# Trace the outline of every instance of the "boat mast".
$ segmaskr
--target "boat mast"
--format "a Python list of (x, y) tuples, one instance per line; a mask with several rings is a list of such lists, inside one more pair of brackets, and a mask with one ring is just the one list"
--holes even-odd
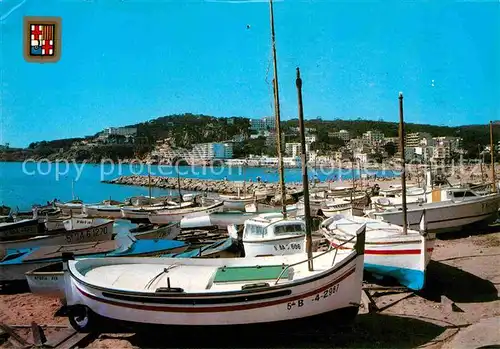
[(403, 94), (401, 91), (399, 94), (399, 116), (400, 120), (399, 127), (399, 138), (401, 157), (401, 177), (402, 195), (403, 217), (403, 234), (407, 235), (407, 214), (406, 193), (406, 182), (405, 177), (406, 173), (405, 168), (405, 142), (404, 144), (405, 138), (404, 124), (403, 109)]
[(313, 271), (312, 248), (311, 221), (310, 211), (308, 174), (307, 167), (307, 158), (305, 140), (305, 132), (303, 112), (302, 93), (302, 81), (299, 68), (297, 66), (296, 71), (296, 83), (298, 98), (298, 117), (300, 134), (301, 150), (301, 162), (303, 182), (304, 203), (304, 207), (306, 231), (306, 247), (308, 258), (308, 265), (309, 271)]
[(177, 171), (177, 182), (179, 197), (179, 206), (181, 206), (182, 201), (183, 203), (183, 198), (181, 192), (180, 174), (179, 171), (179, 164), (178, 162), (176, 167)]
[(148, 163), (148, 183), (149, 199), (149, 203), (151, 206), (152, 202), (152, 198), (151, 183), (151, 181), (150, 166)]
[(494, 193), (496, 193), (497, 189), (496, 188), (495, 171), (494, 160), (494, 154), (493, 135), (493, 123), (494, 122), (490, 121), (490, 143), (491, 161), (492, 181), (492, 188)]
[(484, 151), (481, 151), (480, 146), (478, 143), (478, 153), (480, 157), (480, 161), (481, 179), (481, 184), (484, 184), (484, 175), (483, 171), (484, 155)]
[(275, 112), (275, 122), (276, 136), (278, 159), (279, 173), (279, 177), (281, 196), (282, 213), (284, 218), (286, 218), (286, 191), (285, 187), (284, 178), (283, 157), (281, 143), (281, 136), (280, 113), (279, 94), (278, 81), (277, 60), (276, 51), (275, 34), (274, 23), (273, 4), (273, 0), (270, 0), (269, 4), (270, 6), (271, 37), (272, 41), (273, 63), (274, 70), (273, 87), (274, 96)]

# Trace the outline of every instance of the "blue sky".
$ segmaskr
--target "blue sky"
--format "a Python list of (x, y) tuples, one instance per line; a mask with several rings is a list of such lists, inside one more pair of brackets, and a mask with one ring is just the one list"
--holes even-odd
[[(0, 0), (1, 50), (1, 98), (0, 143), (10, 142), (11, 146), (26, 146), (32, 141), (91, 135), (106, 127), (130, 124), (173, 113), (191, 112), (219, 116), (259, 117), (273, 114), (271, 81), (272, 75), (268, 3), (250, 2), (128, 0)], [(300, 66), (303, 79), (304, 110), (306, 117), (381, 119), (395, 122), (398, 117), (397, 97), (400, 90), (405, 94), (405, 121), (446, 125), (485, 123), (500, 116), (500, 2), (453, 2), (444, 0), (420, 2), (380, 1), (285, 1), (275, 2), (275, 15), (282, 119), (296, 118), (295, 66)], [(25, 16), (62, 16), (62, 59), (56, 64), (25, 63), (22, 52), (22, 23)]]

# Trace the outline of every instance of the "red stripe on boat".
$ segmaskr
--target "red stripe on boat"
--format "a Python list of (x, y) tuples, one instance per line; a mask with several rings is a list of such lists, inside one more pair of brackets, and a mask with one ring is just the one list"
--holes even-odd
[[(412, 249), (390, 250), (377, 250), (365, 249), (365, 254), (380, 255), (402, 255), (406, 254), (409, 255), (413, 255), (420, 254), (422, 250), (418, 249)], [(336, 245), (335, 243), (331, 242), (330, 245), (336, 248), (343, 249), (348, 249), (348, 247), (340, 246)], [(427, 252), (432, 252), (434, 248), (427, 248)]]
[(317, 294), (340, 282), (355, 272), (356, 267), (353, 267), (343, 275), (335, 280), (320, 288), (297, 296), (290, 297), (285, 299), (248, 304), (229, 306), (197, 307), (196, 306), (192, 307), (158, 306), (124, 303), (102, 298), (90, 294), (80, 289), (77, 285), (76, 287), (80, 293), (88, 298), (99, 302), (121, 307), (150, 311), (159, 311), (181, 313), (181, 312), (192, 313), (228, 312), (233, 311), (246, 310), (264, 307), (272, 306), (297, 300)]

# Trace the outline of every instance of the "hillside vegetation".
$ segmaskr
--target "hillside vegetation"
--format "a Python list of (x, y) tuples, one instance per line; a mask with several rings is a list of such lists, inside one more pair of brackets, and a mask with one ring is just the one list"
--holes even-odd
[[(134, 145), (100, 145), (94, 148), (74, 150), (72, 144), (84, 138), (73, 138), (48, 141), (32, 142), (26, 150), (9, 150), (0, 152), (0, 160), (7, 161), (23, 160), (28, 157), (36, 158), (89, 160), (97, 162), (104, 158), (118, 159), (144, 155), (154, 147), (156, 140), (171, 138), (171, 144), (175, 147), (189, 148), (195, 143), (227, 141), (238, 135), (249, 136), (250, 120), (243, 117), (219, 118), (211, 116), (187, 113), (159, 117), (152, 120), (131, 125), (126, 127), (137, 127), (137, 137)], [(398, 124), (394, 122), (367, 120), (343, 120), (339, 119), (327, 120), (317, 118), (304, 121), (306, 128), (315, 128), (318, 141), (316, 145), (339, 143), (339, 140), (328, 137), (328, 133), (344, 129), (349, 131), (352, 137), (360, 136), (365, 132), (371, 130), (379, 130), (387, 137), (396, 137), (398, 133)], [(468, 125), (453, 127), (406, 123), (406, 133), (419, 132), (426, 132), (434, 136), (451, 136), (463, 138), (463, 148), (468, 152), (467, 157), (478, 158), (478, 144), (482, 150), (489, 142), (489, 125)], [(235, 147), (235, 156), (245, 156), (252, 153), (257, 154), (264, 152), (271, 154), (275, 153), (274, 147), (265, 146), (265, 139), (260, 138), (253, 140), (247, 140)], [(298, 127), (298, 120), (294, 119), (282, 122), (282, 129), (285, 134), (293, 133), (292, 128)], [(494, 139), (500, 140), (500, 126), (494, 126)], [(297, 141), (297, 136), (286, 137), (286, 141)]]

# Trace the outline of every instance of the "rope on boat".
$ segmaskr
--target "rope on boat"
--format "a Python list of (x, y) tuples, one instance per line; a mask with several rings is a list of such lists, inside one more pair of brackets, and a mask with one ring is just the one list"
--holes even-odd
[(150, 289), (148, 288), (152, 286), (152, 285), (159, 277), (165, 273), (168, 273), (169, 270), (173, 268), (178, 266), (177, 264), (173, 264), (166, 268), (165, 268), (148, 282), (145, 286), (146, 289)]

